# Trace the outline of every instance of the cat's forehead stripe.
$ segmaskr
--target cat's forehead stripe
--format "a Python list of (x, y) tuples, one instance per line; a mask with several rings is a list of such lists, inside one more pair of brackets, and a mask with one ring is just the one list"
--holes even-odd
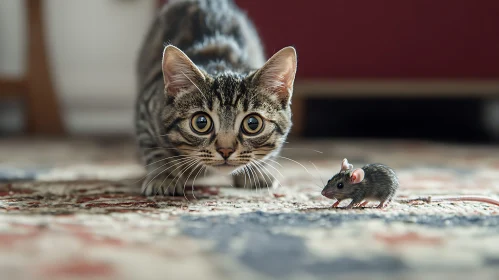
[(212, 91), (214, 95), (219, 101), (222, 106), (235, 106), (240, 101), (242, 97), (246, 96), (246, 87), (241, 85), (245, 84), (243, 80), (240, 76), (235, 75), (225, 74), (226, 75), (221, 75), (215, 78), (212, 87)]

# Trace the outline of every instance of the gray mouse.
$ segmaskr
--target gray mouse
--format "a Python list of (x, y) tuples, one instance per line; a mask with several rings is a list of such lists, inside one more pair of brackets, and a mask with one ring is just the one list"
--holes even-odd
[(389, 167), (385, 165), (377, 163), (364, 165), (362, 168), (353, 169), (353, 165), (349, 164), (346, 158), (342, 162), (340, 172), (332, 177), (327, 183), (322, 191), (322, 195), (328, 198), (334, 198), (338, 201), (332, 205), (336, 208), (342, 200), (348, 199), (352, 199), (351, 203), (346, 208), (348, 209), (359, 206), (363, 207), (370, 201), (380, 201), (378, 208), (384, 208), (391, 202), (399, 187), (399, 181), (394, 171)]
[[(321, 194), (328, 198), (337, 200), (332, 207), (337, 207), (342, 200), (348, 199), (352, 199), (351, 203), (345, 208), (349, 209), (358, 206), (363, 207), (370, 201), (380, 201), (378, 208), (384, 208), (392, 201), (399, 187), (399, 181), (393, 169), (385, 165), (377, 163), (373, 164), (368, 164), (360, 168), (354, 169), (353, 165), (349, 164), (346, 158), (342, 162), (340, 172), (331, 178), (323, 189)], [(397, 199), (396, 201), (402, 203), (412, 203), (417, 201), (421, 201), (429, 203), (433, 202), (452, 201), (473, 201), (487, 203), (499, 206), (499, 201), (493, 199), (488, 197), (478, 196), (461, 196), (439, 197), (433, 198), (430, 196), (408, 199)]]

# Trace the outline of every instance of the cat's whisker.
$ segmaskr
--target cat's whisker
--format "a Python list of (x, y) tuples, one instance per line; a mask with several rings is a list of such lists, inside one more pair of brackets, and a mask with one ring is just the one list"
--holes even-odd
[[(169, 173), (161, 183), (161, 189), (163, 193), (163, 195), (168, 194), (168, 191), (172, 182), (173, 182), (178, 175), (178, 174), (176, 175), (172, 178), (170, 178), (170, 175), (172, 175), (174, 171), (180, 168), (182, 168), (191, 163), (195, 161), (195, 159), (192, 159), (192, 160), (185, 162), (184, 162), (176, 168)], [(170, 182), (167, 187), (166, 190), (166, 192), (162, 185), (165, 183), (166, 179), (170, 179)], [(177, 191), (174, 188), (173, 192), (173, 196), (175, 196), (175, 191)], [(173, 187), (175, 188), (175, 186)]]
[[(269, 180), (269, 181), (266, 180), (267, 189), (270, 197), (271, 196), (272, 197), (271, 189), (273, 181), (275, 180), (276, 180), (279, 185), (280, 185), (279, 179), (278, 181), (273, 174), (261, 164), (255, 161), (254, 163), (259, 166), (259, 169), (266, 175)], [(271, 185), (270, 187), (268, 186), (269, 182), (270, 180)], [(271, 176), (275, 179), (274, 180), (271, 180), (273, 179), (269, 176)], [(266, 170), (263, 170), (264, 169)]]
[[(265, 179), (264, 173), (266, 172), (262, 172), (258, 165), (257, 164), (256, 165), (254, 161), (250, 161), (250, 164), (254, 166), (255, 170), (259, 172), (262, 177), (263, 180), (265, 180), (266, 185), (269, 195), (269, 196), (273, 196), (272, 195), (269, 188), (267, 179)], [(267, 175), (269, 180), (271, 180), (271, 178)]]
[[(265, 180), (265, 178), (263, 174), (256, 164), (255, 165), (254, 161), (249, 161), (248, 164), (253, 167), (253, 169), (258, 177), (258, 172), (261, 175), (264, 180)], [(261, 181), (260, 179), (259, 182)]]
[[(260, 164), (262, 167), (263, 168), (267, 171), (267, 174), (270, 174), (278, 184), (281, 188), (283, 187), (279, 179), (277, 179), (277, 177), (264, 166), (263, 163), (267, 164), (269, 166), (273, 167), (273, 166), (265, 162), (261, 162)], [(277, 171), (280, 173), (278, 170)]]
[[(176, 162), (186, 159), (187, 158), (179, 158), (181, 159), (176, 159), (161, 165), (153, 170), (148, 172), (147, 174), (142, 177), (137, 181), (132, 183), (133, 185), (136, 184), (144, 179), (148, 176), (153, 173), (157, 170), (166, 165)], [(163, 160), (158, 161), (159, 162)]]
[[(256, 162), (254, 163), (259, 165), (262, 170), (262, 168), (266, 171), (265, 174), (267, 174), (267, 177), (272, 176), (277, 183), (282, 188), (281, 180), (280, 182), (275, 175), (271, 172), (270, 171), (268, 168), (263, 165), (263, 163), (266, 163), (268, 166), (269, 164), (265, 162)], [(272, 180), (270, 177), (269, 179), (272, 181)]]
[(274, 181), (275, 179), (281, 188), (282, 186), (282, 185), (275, 175), (272, 173), (263, 165), (264, 163), (271, 167), (272, 167), (279, 173), (280, 173), (283, 178), (284, 178), (280, 172), (274, 167), (268, 163), (263, 161), (260, 161), (259, 163), (262, 167), (263, 168), (267, 171), (267, 174), (270, 174), (274, 179)]
[(231, 175), (235, 176), (239, 176), (243, 175), (244, 177), (244, 182), (243, 189), (247, 188), (246, 187), (246, 180), (247, 170), (245, 165), (248, 163), (246, 162), (240, 167), (232, 172)]
[[(145, 189), (147, 189), (148, 188), (150, 183), (154, 181), (154, 179), (158, 177), (160, 175), (165, 172), (169, 169), (179, 164), (183, 164), (183, 163), (191, 160), (193, 159), (188, 158), (186, 159), (181, 159), (181, 162), (178, 162), (173, 165), (166, 168), (162, 171), (157, 174), (146, 184)], [(167, 179), (168, 177), (165, 177), (165, 181)], [(155, 171), (150, 171), (153, 172)]]
[[(173, 178), (168, 186), (167, 191), (169, 188), (170, 184), (174, 181), (175, 181), (174, 186), (173, 184), (174, 190), (173, 192), (175, 196), (176, 190), (176, 188), (179, 181), (184, 173), (188, 170), (195, 164), (199, 162), (199, 160), (198, 159), (194, 159), (194, 161), (186, 165), (188, 166), (183, 167), (179, 174), (178, 174)], [(175, 179), (175, 178), (177, 178), (176, 182)], [(184, 195), (185, 197), (185, 192)]]
[(147, 178), (147, 176), (148, 176), (155, 171), (160, 168), (164, 166), (169, 164), (169, 162), (168, 162), (164, 164), (151, 171), (149, 171), (146, 175), (142, 176), (139, 180), (136, 181), (131, 183), (131, 185), (134, 185)]
[(254, 165), (255, 164), (250, 164), (251, 167), (254, 173), (254, 176), (257, 181), (258, 185), (257, 191), (260, 192), (263, 188), (263, 184), (259, 178), (257, 171), (258, 171)]
[(246, 179), (247, 171), (245, 165), (242, 165), (244, 166), (240, 166), (242, 167), (237, 170), (239, 170), (238, 174), (240, 175), (240, 174), (244, 175), (244, 180), (245, 180), (244, 182), (243, 189), (247, 188), (246, 187)]
[(252, 169), (250, 165), (249, 164), (245, 166), (245, 168), (246, 166), (249, 172), (248, 174), (250, 179), (252, 178), (250, 177), (253, 177), (253, 183), (251, 183), (251, 179), (250, 181), (250, 186), (254, 186), (256, 190), (258, 188), (257, 183), (257, 181)]
[[(250, 166), (252, 166), (252, 168), (255, 174), (255, 178), (258, 179), (259, 194), (260, 193), (262, 189), (263, 191), (263, 183), (261, 179), (259, 178), (258, 173), (260, 173), (261, 175), (261, 171), (256, 167), (256, 165), (250, 162)], [(265, 179), (262, 174), (263, 180), (264, 179), (265, 181)]]
[(304, 168), (306, 172), (312, 176), (313, 176), (305, 166), (297, 161), (294, 160), (286, 157), (280, 156), (278, 156), (278, 157), (288, 160), (297, 164)]
[[(174, 186), (176, 187), (182, 177), (183, 174), (189, 170), (192, 172), (193, 169), (196, 169), (193, 167), (197, 166), (200, 162), (199, 160), (196, 160), (184, 168), (179, 175), (176, 182), (175, 182)], [(183, 191), (185, 197), (185, 187), (184, 187)], [(185, 179), (188, 180), (188, 177)], [(183, 185), (185, 186), (185, 184)]]
[(307, 148), (296, 148), (287, 147), (283, 148), (280, 149), (291, 149), (295, 150), (293, 149), (300, 150), (307, 150), (322, 154), (323, 154), (323, 152), (318, 150)]
[(196, 174), (194, 178), (192, 183), (191, 184), (191, 189), (193, 197), (197, 200), (197, 199), (194, 193), (194, 187), (196, 179), (202, 170), (207, 168), (205, 164), (204, 166), (201, 162), (202, 166), (201, 167)]
[(309, 161), (315, 168), (323, 185), (324, 187), (325, 185), (324, 181), (318, 169), (315, 164), (311, 161)]
[[(185, 178), (182, 190), (183, 190), (183, 194), (185, 199), (189, 202), (190, 202), (187, 196), (185, 191), (186, 185), (187, 182), (192, 174), (196, 169), (199, 165), (200, 163), (199, 160), (193, 168), (191, 168), (191, 170), (187, 176), (187, 178)], [(179, 178), (180, 180), (180, 177)]]
[(247, 176), (246, 167), (245, 165), (243, 169), (244, 179), (244, 184), (243, 188), (246, 188), (246, 178)]
[[(275, 167), (269, 163), (267, 162), (265, 161), (267, 160), (257, 160), (259, 161), (266, 164), (271, 167), (279, 173), (282, 178), (284, 178), (283, 174)], [(282, 164), (281, 166), (278, 162), (271, 159), (266, 159), (273, 162), (279, 164), (282, 169)]]
[(184, 195), (186, 198), (188, 200), (186, 196), (185, 191), (186, 184), (192, 174), (196, 169), (196, 168), (200, 167), (198, 166), (203, 164), (199, 161), (198, 161), (196, 165), (196, 166), (193, 167), (191, 171), (188, 175), (184, 183), (183, 189), (184, 193)]
[(258, 180), (258, 174), (257, 174), (255, 169), (250, 163), (248, 166), (253, 174), (253, 178), (254, 178), (256, 183), (254, 184), (258, 183), (258, 184), (255, 189), (255, 193), (258, 193), (259, 190), (262, 189), (260, 182), (260, 180)]
[[(261, 167), (260, 168), (260, 169), (264, 168), (264, 172), (267, 176), (270, 181), (272, 181), (272, 178), (269, 177), (271, 176), (276, 180), (278, 184), (282, 187), (281, 183), (280, 182), (275, 176), (275, 175), (270, 172), (263, 164), (255, 160), (254, 163)], [(268, 186), (268, 184), (267, 183), (267, 188), (269, 189)], [(269, 190), (269, 194), (270, 194), (270, 190)]]
[(270, 158), (269, 159), (265, 159), (267, 160), (277, 164), (278, 165), (282, 168), (284, 167), (279, 163), (279, 162), (274, 160)]
[(161, 189), (163, 193), (163, 195), (168, 192), (170, 184), (174, 180), (176, 176), (172, 179), (171, 180), (166, 190), (166, 193), (165, 190), (164, 191), (163, 186), (164, 182), (168, 179), (170, 179), (170, 177), (174, 171), (196, 160), (197, 159), (191, 159), (184, 161), (174, 169), (165, 177), (160, 186)]

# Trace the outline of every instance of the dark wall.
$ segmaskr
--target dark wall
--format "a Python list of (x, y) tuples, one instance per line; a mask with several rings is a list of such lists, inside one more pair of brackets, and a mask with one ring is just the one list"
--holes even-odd
[(299, 66), (298, 77), (305, 78), (499, 78), (499, 0), (383, 0), (379, 1), (363, 0), (312, 0), (304, 1), (274, 0), (268, 1), (236, 0), (239, 6), (246, 10), (255, 23), (270, 54), (287, 45), (295, 45), (299, 56)]
[[(288, 45), (293, 45), (299, 50), (299, 66), (298, 77), (303, 78), (480, 78), (499, 78), (499, 0), (382, 0), (378, 1), (366, 0), (273, 0), (269, 1), (257, 0), (234, 0), (238, 5), (246, 11), (257, 27), (269, 55)], [(162, 4), (168, 0), (159, 0)]]

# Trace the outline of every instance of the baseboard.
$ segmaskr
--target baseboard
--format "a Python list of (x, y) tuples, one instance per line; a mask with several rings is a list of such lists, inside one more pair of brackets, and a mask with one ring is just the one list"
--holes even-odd
[(294, 96), (299, 97), (324, 97), (328, 96), (335, 97), (426, 97), (499, 97), (499, 80), (479, 80), (469, 79), (457, 80), (421, 79), (399, 80), (377, 80), (355, 79), (342, 80), (328, 79), (303, 79), (296, 81), (294, 89)]

